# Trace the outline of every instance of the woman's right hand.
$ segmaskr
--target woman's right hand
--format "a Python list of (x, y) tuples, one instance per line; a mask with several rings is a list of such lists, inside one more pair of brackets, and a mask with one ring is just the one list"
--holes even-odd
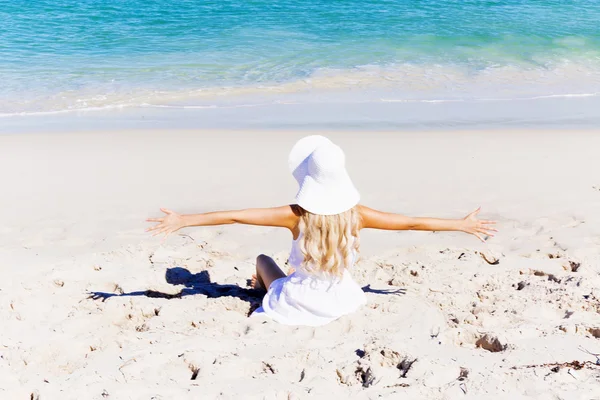
[(183, 216), (173, 211), (161, 207), (161, 211), (166, 214), (163, 218), (151, 218), (147, 219), (147, 222), (157, 222), (158, 224), (150, 228), (146, 229), (146, 232), (154, 232), (152, 236), (156, 236), (165, 233), (165, 238), (170, 234), (186, 226), (185, 225)]
[(471, 234), (475, 236), (481, 241), (485, 243), (485, 239), (482, 235), (493, 237), (495, 232), (499, 232), (495, 227), (496, 221), (483, 220), (479, 220), (477, 216), (481, 210), (480, 206), (479, 208), (468, 215), (463, 219), (459, 221), (460, 226), (460, 230), (466, 233)]

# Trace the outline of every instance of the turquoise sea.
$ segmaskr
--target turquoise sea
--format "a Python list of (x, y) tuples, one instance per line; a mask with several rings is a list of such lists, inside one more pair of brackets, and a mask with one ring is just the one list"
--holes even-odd
[(533, 124), (551, 121), (588, 125), (596, 124), (600, 83), (600, 0), (529, 0), (285, 0), (277, 1), (255, 0), (40, 0), (12, 1), (0, 0), (0, 117), (12, 119), (27, 116), (105, 112), (155, 113), (165, 119), (169, 110), (177, 110), (217, 125), (234, 120), (257, 126), (264, 122), (294, 125), (311, 122), (318, 125), (386, 123), (391, 127), (407, 123), (417, 125), (463, 125), (488, 123)]

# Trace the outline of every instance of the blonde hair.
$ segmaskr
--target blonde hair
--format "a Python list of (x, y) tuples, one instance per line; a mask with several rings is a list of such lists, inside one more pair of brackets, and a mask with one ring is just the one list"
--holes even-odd
[(304, 259), (302, 266), (306, 271), (318, 274), (341, 277), (346, 266), (350, 267), (359, 250), (359, 239), (360, 215), (357, 209), (353, 208), (343, 213), (330, 216), (314, 214), (298, 207), (300, 212), (299, 228), (303, 235), (300, 246)]

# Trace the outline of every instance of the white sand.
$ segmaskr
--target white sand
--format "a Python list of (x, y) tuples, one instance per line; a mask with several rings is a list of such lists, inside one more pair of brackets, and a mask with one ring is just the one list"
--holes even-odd
[[(145, 234), (145, 218), (156, 215), (160, 206), (186, 213), (223, 209), (287, 204), (295, 193), (295, 183), (286, 169), (287, 151), (303, 133), (151, 132), (0, 135), (0, 243), (0, 399), (289, 399), (322, 398), (489, 399), (600, 399), (600, 368), (592, 364), (597, 360), (578, 347), (600, 354), (600, 136), (597, 132), (345, 133), (329, 134), (347, 151), (348, 167), (368, 206), (411, 215), (461, 217), (481, 204), (484, 218), (497, 218), (501, 232), (485, 246), (460, 233), (363, 232), (362, 260), (352, 272), (359, 284), (393, 293), (367, 292), (368, 306), (323, 328), (281, 326), (263, 317), (246, 317), (259, 300), (246, 286), (256, 255), (264, 251), (284, 264), (292, 236), (278, 229), (236, 226), (186, 229), (163, 244)], [(483, 336), (499, 338), (497, 353), (475, 346)], [(579, 370), (566, 366), (551, 371), (554, 363), (591, 361)], [(496, 253), (501, 263), (489, 266), (477, 252)], [(88, 298), (90, 292), (99, 292), (96, 300)], [(469, 373), (459, 381), (462, 367)]]

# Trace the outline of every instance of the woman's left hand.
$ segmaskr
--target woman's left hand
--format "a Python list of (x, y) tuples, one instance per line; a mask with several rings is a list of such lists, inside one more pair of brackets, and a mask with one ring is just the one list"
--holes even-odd
[(497, 232), (498, 230), (494, 228), (496, 221), (485, 220), (481, 220), (477, 219), (477, 216), (481, 210), (481, 208), (477, 209), (465, 217), (461, 222), (461, 226), (460, 230), (466, 233), (472, 234), (478, 238), (483, 242), (485, 242), (483, 235), (490, 237), (494, 236), (493, 232)]

